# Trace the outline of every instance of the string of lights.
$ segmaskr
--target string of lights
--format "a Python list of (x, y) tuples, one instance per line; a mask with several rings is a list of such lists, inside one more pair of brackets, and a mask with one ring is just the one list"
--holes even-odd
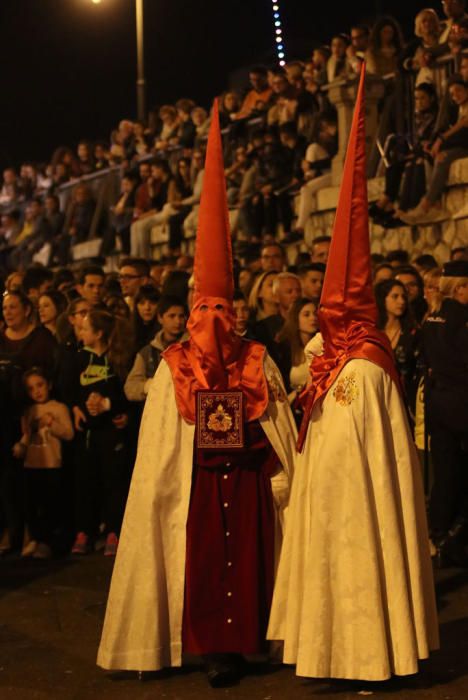
[(281, 20), (279, 4), (279, 0), (272, 0), (273, 19), (274, 23), (275, 31), (275, 37), (276, 49), (280, 67), (285, 65), (285, 55), (283, 35), (282, 24)]

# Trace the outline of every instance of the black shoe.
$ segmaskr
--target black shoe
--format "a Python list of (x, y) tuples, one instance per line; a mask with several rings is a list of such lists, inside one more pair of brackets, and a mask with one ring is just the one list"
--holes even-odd
[(212, 655), (206, 655), (203, 657), (205, 664), (205, 669), (209, 683), (214, 688), (219, 688), (228, 687), (238, 684), (240, 677), (240, 672), (238, 660), (238, 656), (234, 654), (214, 654)]

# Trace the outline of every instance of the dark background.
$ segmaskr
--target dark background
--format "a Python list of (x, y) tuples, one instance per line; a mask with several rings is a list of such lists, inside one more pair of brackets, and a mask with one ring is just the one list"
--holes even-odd
[[(0, 167), (10, 164), (17, 166), (24, 160), (47, 161), (58, 145), (75, 145), (80, 138), (106, 139), (122, 117), (134, 118), (136, 111), (135, 85), (136, 73), (135, 0), (103, 0), (99, 6), (88, 0), (0, 0), (1, 101), (0, 112)], [(275, 63), (272, 0), (144, 0), (145, 26), (145, 65), (148, 107), (189, 97), (208, 107), (212, 97), (226, 88), (231, 73), (254, 62)], [(306, 58), (315, 44), (329, 42), (333, 33), (350, 30), (351, 22), (366, 21), (371, 24), (379, 14), (391, 13), (401, 22), (406, 38), (412, 37), (414, 15), (427, 4), (424, 0), (363, 2), (342, 0), (279, 0), (284, 29), (286, 59)], [(433, 5), (442, 17), (441, 5)]]

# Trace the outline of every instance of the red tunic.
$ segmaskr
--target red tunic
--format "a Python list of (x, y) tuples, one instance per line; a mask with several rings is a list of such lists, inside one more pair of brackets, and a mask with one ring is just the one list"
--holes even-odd
[(279, 461), (258, 421), (245, 425), (245, 448), (241, 450), (195, 450), (192, 487), (187, 527), (186, 572), (183, 624), (183, 651), (194, 654), (229, 653), (253, 654), (263, 651), (273, 589), (274, 565), (274, 510), (270, 478), (275, 473)]

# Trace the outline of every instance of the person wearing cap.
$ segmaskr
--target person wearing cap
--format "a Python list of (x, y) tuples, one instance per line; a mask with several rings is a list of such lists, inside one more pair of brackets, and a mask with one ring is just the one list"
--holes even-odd
[(432, 538), (437, 550), (436, 564), (441, 567), (453, 565), (468, 566), (468, 557), (465, 550), (468, 540), (468, 483), (466, 475), (468, 440), (468, 261), (461, 259), (444, 264), (439, 284), (441, 299), (440, 308), (429, 315), (423, 327), (423, 347), (428, 369), (426, 381), (426, 416), (431, 442), (431, 450), (434, 472), (434, 482), (430, 498), (429, 516)]
[(312, 355), (310, 383), (304, 392), (304, 417), (299, 434), (297, 459), (267, 638), (284, 641), (283, 662), (295, 665), (298, 676), (382, 681), (393, 675), (416, 674), (419, 659), (425, 659), (438, 645), (437, 617), (420, 467), (415, 449), (388, 338), (376, 328), (377, 312), (372, 286), (369, 241), (365, 155), (364, 67), (358, 92), (318, 316), (320, 331), (304, 349)]
[(295, 454), (295, 427), (279, 372), (261, 344), (240, 337), (235, 331), (233, 270), (218, 110), (215, 102), (209, 136), (194, 267), (194, 299), (188, 323), (189, 340), (170, 346), (164, 353), (148, 393), (140, 431), (138, 451), (110, 591), (97, 663), (104, 668), (149, 671), (182, 664), (184, 653), (202, 656), (212, 687), (232, 684), (239, 678), (242, 656), (265, 651), (265, 639), (283, 516), (288, 499), (288, 484)]

